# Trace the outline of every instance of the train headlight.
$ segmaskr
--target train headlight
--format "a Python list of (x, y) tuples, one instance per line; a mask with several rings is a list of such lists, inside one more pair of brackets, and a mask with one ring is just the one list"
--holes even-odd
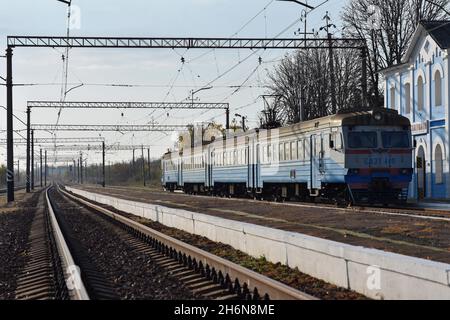
[(360, 174), (359, 173), (359, 169), (349, 169), (349, 174), (354, 175)]
[(381, 121), (382, 119), (382, 114), (377, 112), (377, 113), (374, 114), (374, 119), (377, 121)]
[(410, 173), (410, 170), (408, 169), (402, 169), (401, 173), (402, 175), (406, 175)]

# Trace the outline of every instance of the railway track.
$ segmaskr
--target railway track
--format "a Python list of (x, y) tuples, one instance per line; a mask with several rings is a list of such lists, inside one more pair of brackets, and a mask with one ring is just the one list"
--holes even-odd
[[(131, 264), (145, 274), (149, 263), (157, 266), (159, 275), (164, 274), (171, 279), (166, 287), (177, 288), (186, 288), (191, 294), (180, 298), (193, 299), (246, 300), (293, 300), (311, 300), (316, 299), (309, 295), (197, 248), (170, 237), (148, 227), (77, 197), (57, 187), (47, 191), (48, 202), (55, 214), (55, 218), (61, 226), (61, 232), (67, 240), (67, 247), (72, 253), (74, 262), (71, 266), (78, 265), (81, 270), (81, 282), (86, 289), (86, 296), (95, 299), (136, 298), (152, 298), (148, 296), (141, 296), (124, 294), (126, 285), (111, 280), (111, 275), (102, 268), (98, 260), (92, 259), (95, 249), (90, 248), (89, 257), (86, 253), (86, 248), (90, 247), (82, 242), (83, 233), (73, 220), (84, 215), (90, 215), (89, 220), (82, 221), (98, 224), (97, 230), (105, 231), (94, 235), (98, 238), (100, 236), (107, 238), (110, 232), (116, 240), (113, 247), (120, 246), (119, 242), (126, 243), (127, 248), (132, 248), (129, 258), (134, 254), (147, 257), (149, 261), (134, 259)], [(117, 276), (126, 278), (129, 274), (126, 268), (121, 268), (123, 274)], [(103, 256), (115, 255), (103, 247)], [(164, 299), (172, 297), (158, 296)], [(93, 241), (101, 242), (101, 238)], [(137, 285), (138, 281), (132, 282)], [(139, 276), (137, 271), (135, 276)]]
[(77, 288), (68, 289), (67, 282), (71, 276), (67, 271), (74, 265), (73, 259), (57, 222), (56, 217), (50, 205), (48, 205), (48, 189), (41, 193), (39, 201), (31, 227), (29, 238), (29, 247), (27, 253), (28, 259), (25, 267), (18, 276), (15, 297), (20, 300), (65, 300), (69, 299), (80, 300), (84, 300), (88, 298), (82, 283), (79, 283)]

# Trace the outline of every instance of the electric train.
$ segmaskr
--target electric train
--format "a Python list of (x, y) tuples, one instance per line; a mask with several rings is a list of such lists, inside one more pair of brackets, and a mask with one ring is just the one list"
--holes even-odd
[(166, 153), (162, 158), (162, 186), (169, 191), (180, 190), (194, 194), (208, 194), (222, 196), (250, 196), (255, 198), (275, 200), (306, 200), (327, 199), (335, 202), (345, 200), (354, 203), (379, 203), (384, 205), (406, 201), (413, 172), (413, 147), (410, 121), (393, 110), (383, 109), (376, 109), (371, 111), (342, 113), (271, 130), (255, 129), (247, 132), (218, 134), (209, 141), (192, 144), (179, 150)]

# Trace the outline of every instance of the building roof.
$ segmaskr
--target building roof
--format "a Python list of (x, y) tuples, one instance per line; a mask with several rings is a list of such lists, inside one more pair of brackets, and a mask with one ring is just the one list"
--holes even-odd
[(421, 21), (421, 24), (430, 36), (434, 39), (441, 49), (446, 49), (450, 48), (450, 20), (443, 20), (441, 21)]
[(419, 23), (410, 43), (409, 47), (405, 55), (402, 60), (401, 64), (394, 65), (379, 71), (382, 73), (391, 72), (401, 68), (402, 67), (409, 64), (411, 56), (417, 43), (423, 34), (428, 34), (437, 44), (442, 50), (450, 49), (450, 20), (440, 20), (426, 21), (424, 20)]

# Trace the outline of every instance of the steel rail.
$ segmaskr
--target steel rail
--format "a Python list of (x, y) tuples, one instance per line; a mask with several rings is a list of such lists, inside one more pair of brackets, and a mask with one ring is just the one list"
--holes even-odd
[(57, 221), (48, 193), (51, 188), (47, 188), (46, 193), (46, 199), (51, 223), (59, 254), (63, 265), (65, 269), (65, 275), (66, 283), (75, 282), (73, 286), (69, 287), (68, 288), (69, 293), (73, 300), (89, 300), (89, 296), (80, 276), (82, 275), (74, 275), (69, 272), (69, 268), (76, 265)]
[(64, 195), (121, 223), (135, 230), (160, 242), (178, 252), (181, 252), (202, 263), (218, 270), (222, 271), (223, 274), (228, 274), (230, 278), (239, 280), (247, 284), (249, 288), (256, 288), (261, 297), (267, 296), (272, 300), (317, 300), (317, 298), (300, 291), (260, 274), (245, 268), (234, 263), (171, 237), (118, 214), (73, 195), (60, 188), (60, 190)]

